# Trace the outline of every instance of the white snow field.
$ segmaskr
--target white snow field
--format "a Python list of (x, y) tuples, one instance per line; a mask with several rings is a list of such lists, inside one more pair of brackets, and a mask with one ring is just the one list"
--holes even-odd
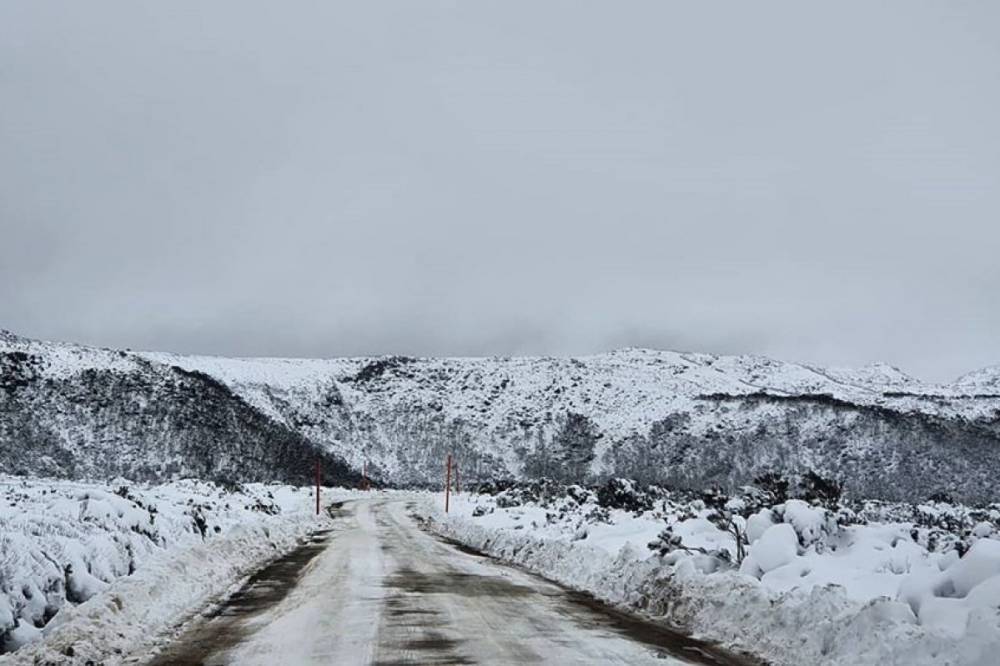
[(1000, 513), (995, 507), (974, 511), (962, 506), (934, 503), (916, 506), (867, 503), (857, 512), (830, 510), (795, 499), (759, 509), (747, 519), (733, 519), (748, 536), (749, 549), (741, 565), (736, 562), (735, 536), (721, 529), (703, 500), (661, 497), (649, 507), (630, 511), (599, 506), (593, 493), (572, 485), (567, 493), (544, 497), (519, 495), (515, 489), (492, 495), (452, 495), (450, 512), (445, 516), (441, 496), (426, 516), (432, 529), (463, 544), (613, 603), (694, 632), (695, 636), (780, 664), (875, 665), (986, 665), (1000, 663), (1000, 541), (995, 540)]
[(233, 588), (261, 564), (295, 547), (310, 532), (330, 525), (330, 516), (315, 517), (312, 490), (280, 485), (248, 484), (232, 490), (197, 481), (180, 481), (147, 487), (122, 480), (104, 484), (0, 476), (0, 636), (3, 642), (2, 663), (85, 663), (88, 659), (109, 664), (138, 651), (159, 632), (181, 622), (191, 612)]

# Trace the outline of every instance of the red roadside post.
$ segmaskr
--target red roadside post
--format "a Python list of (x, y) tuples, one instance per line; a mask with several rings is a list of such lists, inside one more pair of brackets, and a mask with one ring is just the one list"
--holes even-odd
[(321, 474), (321, 464), (319, 459), (317, 457), (315, 465), (316, 501), (316, 515), (320, 515), (320, 496)]
[(451, 478), (451, 470), (452, 458), (451, 454), (448, 454), (446, 464), (446, 472), (445, 495), (445, 512), (448, 513), (449, 509)]

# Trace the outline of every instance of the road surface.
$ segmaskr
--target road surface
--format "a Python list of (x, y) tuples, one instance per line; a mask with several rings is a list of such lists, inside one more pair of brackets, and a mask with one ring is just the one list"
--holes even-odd
[(443, 542), (419, 528), (403, 501), (376, 498), (343, 504), (334, 529), (257, 573), (244, 588), (212, 614), (193, 622), (149, 664), (331, 665), (462, 664), (652, 664), (663, 666), (686, 663), (738, 665), (745, 663), (661, 627), (632, 618), (540, 578)]

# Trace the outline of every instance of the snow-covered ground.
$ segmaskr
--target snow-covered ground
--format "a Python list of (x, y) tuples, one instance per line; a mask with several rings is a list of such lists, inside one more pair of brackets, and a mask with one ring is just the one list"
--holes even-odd
[[(280, 485), (251, 484), (229, 489), (197, 481), (179, 481), (163, 485), (145, 486), (122, 480), (105, 484), (0, 476), (0, 634), (2, 663), (58, 662), (95, 660), (114, 663), (221, 594), (238, 586), (244, 577), (266, 561), (293, 548), (306, 534), (329, 525), (329, 516), (315, 517), (312, 490)], [(348, 496), (349, 491), (331, 491), (326, 499)]]
[[(856, 505), (771, 497), (755, 491), (734, 499), (684, 497), (658, 490), (648, 493), (631, 489), (626, 482), (614, 492), (596, 493), (574, 486), (519, 486), (494, 494), (453, 495), (447, 517), (438, 509), (430, 511), (431, 526), (451, 538), (617, 604), (655, 616), (707, 638), (778, 664), (996, 664), (1000, 648), (1000, 513), (995, 506), (977, 509), (942, 503), (918, 505), (862, 503)], [(740, 563), (736, 534), (745, 534), (746, 551)]]

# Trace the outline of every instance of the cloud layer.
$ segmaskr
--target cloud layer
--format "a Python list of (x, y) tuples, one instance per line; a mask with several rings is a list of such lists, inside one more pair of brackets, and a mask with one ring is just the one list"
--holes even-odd
[(764, 354), (831, 365), (887, 360), (927, 379), (943, 379), (1000, 360), (1000, 123), (1000, 43), (991, 30), (1000, 17), (996, 3), (848, 2), (832, 5), (658, 2), (336, 3), (224, 2), (7, 3), (0, 13), (0, 325), (31, 336), (196, 353), (321, 356), (386, 353), (429, 355), (574, 354), (628, 345)]

